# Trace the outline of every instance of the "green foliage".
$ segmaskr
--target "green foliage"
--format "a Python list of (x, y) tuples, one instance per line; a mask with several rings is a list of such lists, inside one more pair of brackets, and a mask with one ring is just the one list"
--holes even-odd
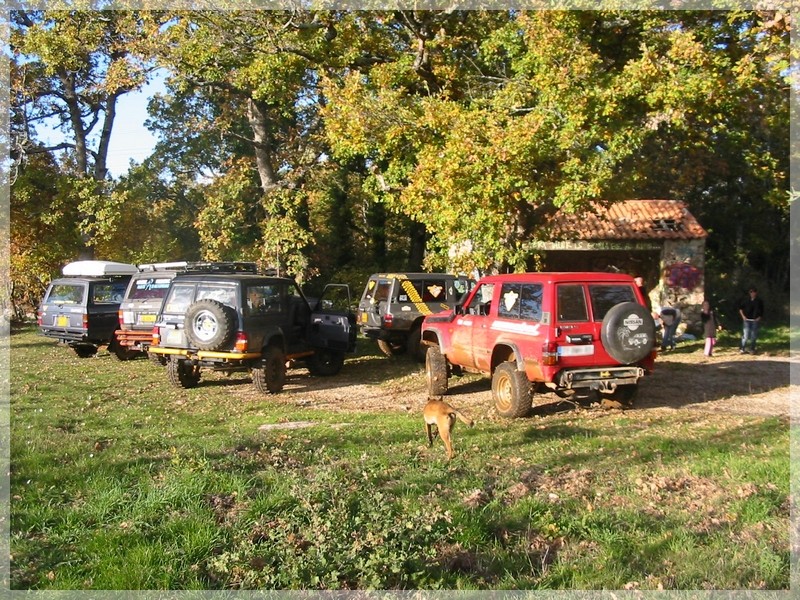
[(288, 492), (295, 501), (277, 514), (254, 514), (248, 528), (236, 530), (230, 548), (208, 561), (207, 569), (210, 580), (237, 589), (404, 589), (426, 587), (432, 582), (427, 572), (435, 556), (436, 544), (455, 535), (451, 514), (433, 503), (420, 509), (381, 490), (374, 473), (342, 465), (323, 455), (313, 470), (301, 478), (290, 482)]

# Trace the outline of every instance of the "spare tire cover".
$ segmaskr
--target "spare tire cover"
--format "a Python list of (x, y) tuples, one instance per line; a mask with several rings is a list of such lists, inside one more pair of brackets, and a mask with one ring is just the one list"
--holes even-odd
[(186, 336), (195, 347), (201, 350), (215, 350), (223, 348), (230, 341), (236, 325), (236, 314), (233, 308), (218, 301), (210, 299), (202, 299), (190, 305), (186, 312), (184, 323)]
[(607, 353), (618, 362), (624, 364), (629, 364), (637, 362), (648, 356), (653, 349), (656, 337), (655, 324), (652, 316), (646, 307), (634, 302), (626, 302), (617, 305), (610, 309), (603, 320), (601, 328), (601, 341)]

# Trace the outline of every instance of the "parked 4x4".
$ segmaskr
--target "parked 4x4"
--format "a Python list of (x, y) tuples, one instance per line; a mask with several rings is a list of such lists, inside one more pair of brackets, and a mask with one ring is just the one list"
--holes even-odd
[[(255, 274), (257, 270), (256, 264), (251, 262), (197, 262), (178, 261), (174, 262), (141, 264), (138, 267), (140, 271), (132, 276), (119, 309), (119, 327), (114, 333), (120, 352), (128, 351), (123, 357), (131, 358), (141, 353), (147, 353), (153, 338), (153, 329), (163, 302), (172, 280), (178, 273), (223, 272), (227, 273), (246, 272)], [(162, 364), (166, 363), (164, 355), (150, 354), (151, 359)]]
[(121, 359), (127, 358), (127, 350), (117, 344), (114, 335), (118, 319), (118, 310), (131, 276), (139, 271), (135, 265), (109, 261), (87, 260), (68, 263), (62, 270), (64, 277), (55, 279), (49, 284), (37, 314), (38, 325), (42, 334), (70, 346), (80, 358), (95, 356), (100, 346), (108, 345), (109, 351)]
[(421, 324), (425, 316), (450, 309), (467, 293), (474, 282), (466, 277), (440, 273), (378, 273), (370, 276), (359, 303), (357, 319), (363, 334), (376, 341), (382, 352), (388, 356), (406, 351), (420, 361), (424, 360), (425, 348), (420, 345)]
[(451, 312), (426, 317), (422, 329), (423, 343), (429, 346), (426, 361), (426, 376), (429, 395), (438, 396), (447, 393), (448, 377), (467, 371), (492, 375), (492, 399), (499, 414), (508, 417), (523, 417), (532, 407), (532, 393), (549, 390), (565, 396), (579, 389), (592, 390), (620, 402), (632, 402), (640, 378), (652, 370), (656, 353), (654, 322), (632, 277), (621, 274), (579, 272), (575, 273), (532, 273), (489, 276), (480, 280), (470, 295)]
[(199, 384), (201, 369), (207, 368), (228, 373), (251, 371), (255, 388), (264, 393), (277, 393), (283, 388), (288, 361), (303, 361), (313, 375), (333, 375), (341, 371), (346, 353), (355, 350), (355, 316), (350, 310), (349, 287), (342, 285), (329, 285), (313, 310), (293, 279), (254, 274), (178, 274), (173, 278), (154, 329), (150, 352), (167, 357), (167, 377), (177, 387), (190, 388)]

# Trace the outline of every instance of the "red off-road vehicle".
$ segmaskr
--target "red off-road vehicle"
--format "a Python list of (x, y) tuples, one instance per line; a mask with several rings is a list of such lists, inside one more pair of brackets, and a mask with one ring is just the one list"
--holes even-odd
[(499, 414), (508, 417), (522, 417), (531, 410), (534, 392), (552, 391), (566, 396), (579, 389), (594, 390), (604, 396), (626, 403), (632, 402), (640, 378), (653, 369), (655, 354), (655, 323), (632, 277), (621, 274), (583, 272), (569, 273), (513, 273), (482, 278), (464, 301), (452, 310), (425, 317), (422, 327), (422, 340), (429, 348), (426, 358), (426, 375), (429, 395), (438, 396), (447, 393), (449, 377), (467, 371), (487, 374), (492, 377), (493, 400)]

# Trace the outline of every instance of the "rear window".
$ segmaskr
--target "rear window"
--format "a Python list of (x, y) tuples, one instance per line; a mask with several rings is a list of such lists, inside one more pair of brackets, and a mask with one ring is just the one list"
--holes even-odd
[(183, 313), (187, 310), (193, 299), (194, 289), (194, 285), (183, 285), (177, 284), (172, 287), (168, 294), (163, 311), (166, 313), (178, 314)]
[(171, 282), (171, 278), (142, 278), (134, 280), (131, 286), (130, 293), (128, 298), (132, 300), (138, 300), (159, 299), (163, 298), (169, 288)]
[(48, 302), (68, 304), (81, 304), (83, 297), (84, 287), (83, 285), (61, 284), (54, 284), (51, 289), (46, 301)]
[(559, 322), (588, 322), (588, 312), (583, 285), (557, 285), (557, 313)]
[(385, 279), (371, 279), (368, 283), (362, 299), (374, 303), (388, 300), (391, 289), (391, 280)]
[(618, 304), (626, 302), (635, 302), (636, 300), (632, 286), (619, 284), (598, 285), (589, 285), (589, 292), (591, 300), (593, 315), (595, 321), (602, 321), (609, 310)]

